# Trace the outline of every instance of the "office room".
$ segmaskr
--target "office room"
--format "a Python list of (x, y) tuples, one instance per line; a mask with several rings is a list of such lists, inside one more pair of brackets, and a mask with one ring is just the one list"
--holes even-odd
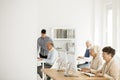
[[(59, 51), (58, 49), (61, 49), (61, 51), (69, 52), (75, 55), (75, 59), (79, 56), (84, 56), (85, 51), (86, 47), (85, 45), (85, 41), (90, 40), (93, 44), (98, 45), (102, 48), (106, 46), (110, 46), (115, 49), (115, 53), (116, 53), (114, 57), (120, 57), (120, 0), (0, 0), (0, 45), (0, 76), (0, 80), (40, 80), (42, 79), (38, 79), (37, 68), (38, 64), (37, 63), (37, 40), (41, 35), (41, 31), (42, 29), (46, 29), (46, 35), (52, 38), (55, 43), (55, 49)], [(69, 34), (68, 37), (64, 36), (65, 39), (55, 39), (61, 36), (59, 36), (59, 35), (55, 37), (56, 33), (57, 30), (59, 33), (62, 28), (63, 34), (65, 30), (66, 31), (71, 34), (72, 32), (73, 37), (68, 38)]]

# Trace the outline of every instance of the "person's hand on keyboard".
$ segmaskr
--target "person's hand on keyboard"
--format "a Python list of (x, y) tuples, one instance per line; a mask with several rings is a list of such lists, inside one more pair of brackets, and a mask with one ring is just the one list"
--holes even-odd
[(89, 68), (82, 68), (81, 71), (90, 73), (91, 72)]
[(95, 74), (95, 76), (102, 77), (103, 75), (103, 74), (99, 72)]

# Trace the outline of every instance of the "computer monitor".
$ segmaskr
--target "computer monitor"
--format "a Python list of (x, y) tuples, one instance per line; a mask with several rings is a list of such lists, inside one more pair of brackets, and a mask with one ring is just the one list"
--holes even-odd
[(59, 52), (59, 56), (57, 61), (58, 65), (57, 71), (59, 71), (64, 70), (65, 72), (64, 71), (64, 76), (67, 76), (65, 77), (70, 76), (78, 76), (77, 73), (77, 63), (75, 57), (75, 55), (73, 54), (67, 54), (67, 52)]
[(67, 54), (66, 68), (65, 71), (64, 76), (67, 76), (65, 77), (70, 76), (72, 77), (73, 76), (78, 76), (77, 69), (77, 63), (75, 57), (75, 55), (73, 54)]
[(58, 67), (57, 68), (58, 71), (65, 70), (67, 63), (67, 53), (65, 51), (61, 51), (60, 53), (59, 51), (59, 56), (57, 62)]

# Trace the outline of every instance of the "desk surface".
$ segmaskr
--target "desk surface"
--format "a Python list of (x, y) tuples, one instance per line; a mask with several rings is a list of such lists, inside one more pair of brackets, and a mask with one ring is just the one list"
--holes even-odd
[(55, 80), (108, 80), (106, 78), (102, 77), (90, 77), (85, 75), (80, 72), (79, 71), (79, 76), (77, 77), (66, 77), (64, 76), (64, 72), (63, 71), (59, 71), (59, 73), (57, 70), (53, 69), (49, 69), (45, 68), (47, 69), (42, 69), (42, 71), (50, 77), (54, 79)]

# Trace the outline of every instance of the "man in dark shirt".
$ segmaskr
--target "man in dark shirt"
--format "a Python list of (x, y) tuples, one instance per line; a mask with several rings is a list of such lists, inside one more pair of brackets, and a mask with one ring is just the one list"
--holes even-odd
[[(84, 57), (80, 56), (79, 55), (78, 59), (90, 58), (90, 55), (89, 50), (92, 45), (91, 41), (87, 40), (89, 41), (86, 41), (86, 45), (87, 49), (86, 49)], [(78, 64), (77, 67), (79, 68), (88, 67), (89, 66), (89, 62), (87, 61), (83, 64)]]
[(46, 31), (47, 30), (43, 29), (41, 31), (41, 37), (38, 38), (37, 43), (37, 53), (39, 54), (38, 58), (47, 58), (48, 53), (48, 49), (47, 49), (46, 45), (48, 41), (53, 42), (51, 38), (47, 36), (46, 35)]

